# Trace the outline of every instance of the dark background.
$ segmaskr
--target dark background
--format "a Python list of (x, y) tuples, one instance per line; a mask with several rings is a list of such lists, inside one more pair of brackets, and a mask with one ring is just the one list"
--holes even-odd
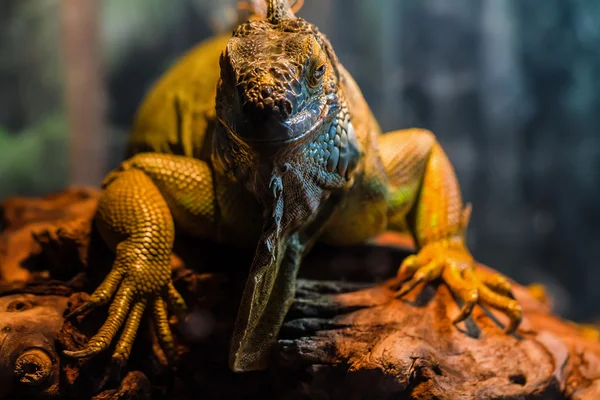
[[(544, 282), (556, 300), (556, 312), (581, 321), (600, 315), (600, 272), (597, 254), (600, 248), (600, 2), (594, 0), (307, 0), (299, 15), (316, 24), (330, 38), (341, 61), (354, 76), (385, 131), (418, 125), (435, 131), (456, 168), (465, 198), (474, 204), (468, 241), (477, 259), (504, 272), (522, 283)], [(136, 108), (149, 85), (185, 50), (216, 32), (224, 32), (235, 18), (235, 0), (109, 0), (97, 1), (61, 0), (1, 0), (0, 5), (0, 199), (16, 194), (37, 195), (55, 191), (69, 184), (98, 184), (102, 175), (122, 158), (124, 141)]]

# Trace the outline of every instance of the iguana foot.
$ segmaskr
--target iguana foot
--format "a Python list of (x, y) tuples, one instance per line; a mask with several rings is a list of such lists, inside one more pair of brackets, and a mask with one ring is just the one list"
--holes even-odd
[(402, 297), (422, 282), (431, 282), (440, 278), (448, 285), (450, 289), (464, 303), (453, 323), (461, 322), (469, 316), (476, 304), (482, 304), (503, 311), (509, 318), (510, 322), (505, 330), (509, 334), (516, 330), (522, 318), (521, 306), (513, 297), (509, 282), (501, 274), (483, 272), (475, 270), (475, 261), (464, 245), (461, 240), (448, 239), (431, 243), (423, 247), (418, 254), (407, 257), (399, 268), (398, 276), (403, 285), (396, 293), (396, 297)]
[(174, 238), (174, 224), (169, 207), (156, 185), (144, 172), (132, 168), (133, 162), (142, 162), (134, 157), (105, 180), (103, 193), (98, 203), (96, 226), (104, 241), (110, 245), (115, 244), (115, 259), (111, 271), (85, 304), (70, 315), (72, 317), (110, 302), (107, 321), (82, 349), (75, 351), (66, 351), (65, 355), (77, 358), (89, 357), (107, 349), (121, 330), (113, 355), (113, 362), (122, 365), (127, 361), (142, 318), (148, 309), (161, 345), (167, 357), (173, 359), (175, 355), (173, 337), (167, 319), (167, 305), (182, 318), (185, 312), (185, 303), (172, 284), (170, 263)]
[(67, 316), (68, 319), (108, 303), (115, 291), (114, 299), (109, 308), (109, 316), (104, 324), (82, 349), (75, 351), (64, 351), (65, 355), (75, 358), (81, 358), (93, 356), (107, 349), (119, 331), (123, 328), (112, 357), (115, 364), (123, 366), (128, 359), (142, 318), (146, 309), (149, 308), (159, 342), (169, 361), (174, 361), (177, 356), (172, 333), (168, 321), (167, 305), (181, 318), (184, 318), (186, 310), (185, 302), (170, 281), (164, 288), (155, 291), (147, 290), (134, 282), (140, 282), (133, 276), (124, 279), (120, 279), (119, 269), (115, 268), (91, 296), (87, 302)]

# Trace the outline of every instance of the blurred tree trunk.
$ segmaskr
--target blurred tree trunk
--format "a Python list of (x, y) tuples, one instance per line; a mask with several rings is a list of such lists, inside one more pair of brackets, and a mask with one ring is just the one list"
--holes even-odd
[(99, 0), (61, 0), (62, 45), (65, 76), (67, 114), (70, 134), (70, 183), (74, 185), (98, 185), (106, 172), (108, 141), (108, 133), (104, 126), (105, 114), (105, 93), (99, 32)]

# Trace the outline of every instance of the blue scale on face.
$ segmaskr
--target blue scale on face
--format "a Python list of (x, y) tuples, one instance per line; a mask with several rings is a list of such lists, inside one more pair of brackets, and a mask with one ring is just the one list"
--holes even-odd
[(340, 112), (326, 132), (319, 135), (315, 141), (309, 144), (307, 149), (306, 154), (310, 159), (326, 169), (330, 173), (335, 172), (340, 175), (345, 176), (352, 158), (357, 156), (358, 147), (352, 125), (346, 112)]

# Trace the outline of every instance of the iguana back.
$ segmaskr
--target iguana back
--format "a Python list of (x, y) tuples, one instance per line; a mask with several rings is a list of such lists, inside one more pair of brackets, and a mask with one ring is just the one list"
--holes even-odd
[(143, 152), (154, 152), (181, 155), (203, 159), (203, 151), (206, 134), (212, 127), (215, 122), (215, 100), (217, 83), (219, 78), (219, 58), (231, 35), (227, 34), (205, 40), (184, 55), (151, 87), (135, 115), (134, 125), (127, 147), (127, 157)]

